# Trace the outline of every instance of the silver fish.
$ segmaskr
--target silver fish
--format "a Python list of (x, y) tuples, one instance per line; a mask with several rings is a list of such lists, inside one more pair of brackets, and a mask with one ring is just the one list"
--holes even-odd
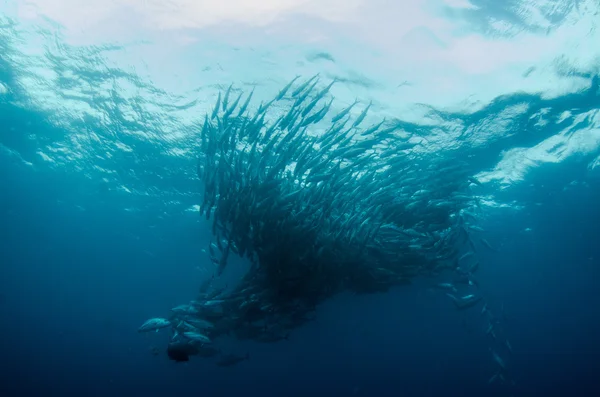
[(138, 328), (138, 332), (144, 332), (157, 331), (163, 328), (164, 328), (168, 327), (172, 325), (170, 321), (166, 319), (162, 318), (152, 318), (148, 320)]

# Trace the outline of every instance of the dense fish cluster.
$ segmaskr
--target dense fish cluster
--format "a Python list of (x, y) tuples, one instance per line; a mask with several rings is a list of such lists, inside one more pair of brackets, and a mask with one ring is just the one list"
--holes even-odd
[[(219, 365), (232, 365), (248, 357), (222, 355), (212, 342), (221, 335), (228, 334), (238, 338), (269, 342), (285, 339), (291, 330), (310, 320), (317, 304), (342, 291), (365, 293), (384, 291), (393, 286), (407, 284), (418, 275), (435, 275), (448, 268), (468, 278), (472, 271), (459, 266), (461, 255), (474, 244), (470, 234), (478, 202), (470, 187), (478, 182), (470, 177), (465, 162), (419, 149), (426, 139), (408, 134), (397, 121), (382, 120), (372, 125), (364, 125), (371, 103), (359, 109), (358, 100), (336, 114), (331, 110), (333, 99), (329, 92), (335, 81), (321, 87), (318, 75), (300, 83), (295, 78), (272, 99), (251, 110), (252, 91), (246, 96), (230, 87), (219, 96), (213, 109), (204, 118), (199, 135), (200, 158), (197, 173), (204, 187), (200, 215), (211, 221), (214, 240), (208, 248), (216, 278), (224, 272), (231, 254), (247, 258), (252, 265), (239, 284), (226, 290), (213, 288), (209, 280), (196, 300), (173, 309), (170, 319), (150, 319), (139, 331), (171, 327), (174, 334), (167, 353), (175, 361), (186, 361), (190, 355), (220, 356)], [(450, 295), (459, 309), (473, 306), (481, 299), (475, 295), (462, 297)]]

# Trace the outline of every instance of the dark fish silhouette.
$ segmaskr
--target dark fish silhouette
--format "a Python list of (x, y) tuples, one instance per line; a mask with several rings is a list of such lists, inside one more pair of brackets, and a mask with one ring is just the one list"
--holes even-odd
[(189, 356), (192, 355), (197, 354), (198, 352), (197, 348), (188, 343), (180, 342), (173, 342), (169, 344), (167, 350), (168, 357), (172, 360), (178, 362), (185, 362), (189, 361)]

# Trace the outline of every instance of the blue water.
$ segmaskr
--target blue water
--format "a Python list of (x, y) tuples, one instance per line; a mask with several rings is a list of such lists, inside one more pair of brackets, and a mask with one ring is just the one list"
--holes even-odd
[[(288, 51), (306, 55), (269, 66), (276, 74), (226, 63), (252, 55), (242, 40), (237, 51), (211, 52), (212, 60), (193, 63), (219, 47), (217, 42), (193, 44), (187, 49), (167, 49), (169, 56), (159, 62), (168, 72), (157, 74), (159, 57), (136, 51), (141, 35), (104, 48), (86, 43), (72, 43), (59, 23), (25, 18), (10, 4), (0, 16), (0, 326), (0, 396), (255, 396), (591, 396), (600, 393), (599, 369), (600, 353), (600, 238), (600, 57), (565, 55), (557, 49), (552, 58), (565, 60), (551, 71), (552, 91), (542, 81), (539, 90), (526, 84), (536, 68), (518, 73), (524, 80), (522, 89), (485, 95), (469, 86), (477, 100), (462, 108), (437, 103), (448, 91), (426, 91), (433, 105), (416, 120), (419, 109), (406, 113), (406, 129), (427, 138), (440, 155), (463, 155), (482, 184), (477, 193), (485, 198), (481, 225), (498, 252), (481, 251), (480, 289), (513, 348), (508, 365), (514, 386), (487, 384), (495, 370), (485, 323), (478, 309), (457, 312), (447, 298), (427, 278), (380, 295), (340, 295), (318, 307), (316, 320), (293, 332), (289, 340), (267, 345), (226, 340), (229, 349), (250, 354), (250, 359), (228, 369), (199, 358), (177, 365), (165, 356), (168, 334), (137, 334), (136, 329), (148, 318), (166, 315), (170, 308), (193, 299), (209, 265), (205, 249), (211, 230), (192, 209), (200, 203), (200, 184), (195, 177), (197, 124), (213, 103), (217, 91), (232, 83), (246, 89), (255, 85), (258, 98), (268, 98), (296, 75), (321, 71), (332, 78), (331, 61), (346, 80), (338, 92), (341, 109), (356, 96), (381, 99), (378, 111), (383, 115), (396, 114), (394, 106), (384, 106), (390, 92), (377, 76), (352, 74), (339, 65), (342, 58), (351, 63), (352, 55), (321, 45), (319, 58), (307, 44)], [(572, 23), (566, 15), (593, 16), (594, 2), (577, 2), (562, 8), (552, 2), (537, 5), (552, 25), (548, 30), (523, 22), (529, 14), (508, 13), (516, 3), (500, 11), (478, 3), (480, 13), (465, 10), (462, 20), (489, 35), (491, 17), (547, 37)], [(590, 31), (580, 36), (580, 55), (597, 40), (597, 19), (592, 18)], [(140, 57), (150, 63), (146, 68), (132, 66), (130, 58)], [(458, 88), (453, 104), (471, 101)], [(207, 37), (230, 40), (210, 31)], [(199, 77), (199, 65), (210, 65)], [(249, 67), (261, 62), (248, 58)], [(105, 42), (115, 43), (114, 32)]]

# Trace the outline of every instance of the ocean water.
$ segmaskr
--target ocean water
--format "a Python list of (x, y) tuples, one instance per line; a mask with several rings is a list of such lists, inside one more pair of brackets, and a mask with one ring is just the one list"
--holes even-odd
[[(0, 341), (0, 396), (300, 396), (592, 396), (600, 394), (600, 204), (600, 6), (597, 1), (361, 1), (272, 1), (166, 2), (124, 1), (120, 3), (36, 0), (0, 3)], [(315, 319), (279, 343), (263, 344), (226, 340), (226, 348), (251, 357), (233, 368), (216, 367), (212, 361), (193, 357), (189, 363), (175, 363), (166, 356), (168, 333), (137, 334), (137, 328), (148, 318), (167, 315), (170, 308), (194, 299), (200, 283), (210, 275), (209, 257), (203, 251), (211, 237), (210, 227), (197, 216), (202, 190), (196, 175), (199, 129), (205, 113), (211, 110), (219, 93), (232, 84), (236, 90), (256, 91), (252, 107), (271, 98), (297, 74), (307, 78), (319, 72), (324, 80), (339, 79), (331, 91), (336, 111), (358, 99), (362, 103), (374, 102), (367, 120), (396, 119), (422, 142), (419, 150), (440, 156), (460, 156), (482, 184), (473, 190), (481, 197), (481, 226), (493, 250), (480, 250), (479, 289), (512, 351), (501, 353), (507, 364), (507, 383), (488, 382), (497, 369), (481, 307), (458, 312), (442, 291), (431, 288), (435, 280), (424, 278), (385, 293), (337, 296), (318, 307)]]

